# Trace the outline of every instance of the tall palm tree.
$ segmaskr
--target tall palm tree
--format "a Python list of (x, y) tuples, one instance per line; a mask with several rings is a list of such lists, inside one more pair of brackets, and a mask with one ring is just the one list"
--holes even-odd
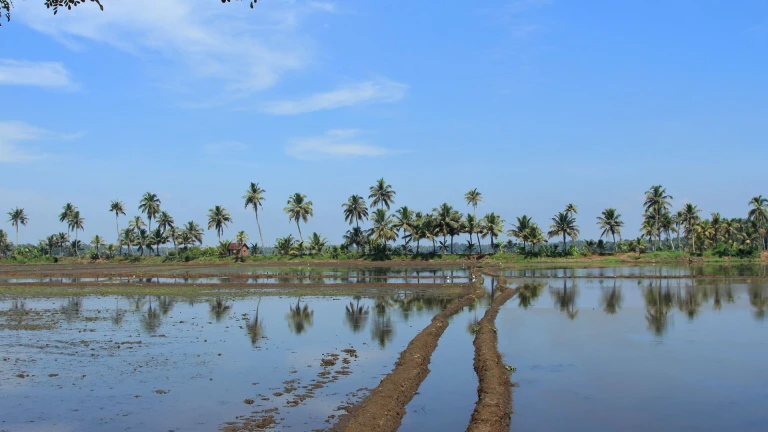
[(564, 214), (565, 213), (568, 215), (578, 214), (577, 208), (575, 204), (570, 203), (568, 204), (567, 204), (564, 210)]
[(248, 240), (248, 236), (246, 232), (244, 231), (240, 231), (236, 234), (235, 238), (235, 242), (241, 245), (247, 244)]
[(598, 226), (602, 231), (600, 237), (611, 235), (612, 237), (614, 252), (616, 249), (616, 235), (618, 234), (621, 240), (621, 227), (625, 225), (621, 218), (621, 214), (619, 214), (615, 208), (608, 208), (603, 210), (601, 216), (596, 217)]
[[(758, 196), (754, 197), (748, 203), (751, 207), (748, 213), (747, 219), (754, 222), (759, 227), (764, 227), (768, 225), (768, 199), (760, 195)], [(762, 243), (762, 249), (765, 250), (768, 248), (768, 237), (764, 237)]]
[(385, 205), (387, 209), (390, 209), (390, 205), (394, 203), (394, 197), (396, 194), (391, 185), (387, 184), (383, 178), (380, 178), (375, 185), (370, 187), (370, 192), (369, 199), (371, 199), (371, 206), (374, 207), (378, 206), (382, 209)]
[(134, 243), (136, 243), (137, 238), (136, 237), (136, 231), (132, 228), (126, 228), (121, 231), (120, 243), (128, 246), (129, 255), (133, 255), (133, 249), (132, 247)]
[(178, 248), (177, 246), (180, 239), (180, 235), (181, 231), (174, 225), (172, 225), (166, 230), (167, 237), (173, 244), (175, 253), (178, 253)]
[(345, 219), (351, 226), (354, 221), (356, 227), (359, 227), (359, 220), (364, 219), (368, 219), (369, 216), (367, 204), (362, 196), (355, 194), (350, 197), (346, 203), (342, 204)]
[(415, 213), (406, 206), (404, 206), (395, 211), (394, 222), (392, 228), (401, 233), (401, 237), (404, 239), (406, 247), (413, 238), (413, 234), (417, 228)]
[(287, 205), (284, 209), (285, 213), (289, 216), (289, 221), (295, 221), (298, 229), (301, 240), (303, 243), (303, 237), (301, 231), (299, 222), (302, 220), (307, 224), (309, 217), (313, 216), (313, 202), (306, 200), (306, 195), (297, 192), (290, 196), (287, 202)]
[(256, 220), (262, 247), (262, 255), (265, 254), (265, 250), (262, 232), (258, 215), (258, 210), (262, 207), (262, 203), (265, 199), (264, 194), (267, 192), (256, 183), (251, 182), (249, 187), (246, 191), (246, 193), (243, 197), (246, 209), (250, 206), (252, 206), (254, 210)]
[(574, 218), (571, 213), (559, 212), (551, 219), (552, 223), (550, 226), (550, 230), (547, 234), (549, 239), (558, 236), (562, 236), (563, 240), (563, 254), (566, 254), (566, 236), (571, 237), (572, 241), (578, 240), (579, 230)]
[(479, 233), (480, 227), (475, 215), (469, 213), (466, 217), (462, 226), (464, 232), (469, 235), (470, 240), (469, 243), (473, 242), (472, 241), (472, 237), (474, 234), (478, 234), (478, 247), (479, 245)]
[(8, 213), (9, 218), (8, 222), (10, 222), (16, 229), (16, 248), (19, 244), (18, 241), (19, 225), (27, 226), (28, 221), (28, 217), (25, 212), (23, 208), (16, 207), (15, 209), (11, 209)]
[(193, 221), (189, 221), (184, 225), (183, 232), (188, 235), (192, 243), (192, 244), (197, 243), (202, 246), (203, 238), (203, 230), (197, 223)]
[(157, 195), (153, 193), (146, 192), (143, 196), (140, 202), (138, 209), (147, 216), (148, 220), (148, 230), (151, 231), (151, 223), (154, 218), (160, 213), (160, 208), (161, 202)]
[(386, 245), (390, 241), (395, 241), (398, 237), (393, 227), (393, 221), (391, 215), (387, 214), (386, 210), (380, 208), (373, 212), (371, 219), (373, 223), (372, 236), (373, 240), (377, 243), (381, 242)]
[(483, 200), (481, 191), (480, 193), (477, 188), (475, 188), (465, 193), (464, 197), (467, 204), (473, 206), (473, 215), (476, 219), (476, 209), (479, 203)]
[(503, 231), (503, 226), (504, 220), (493, 212), (492, 212), (484, 216), (484, 217), (480, 222), (481, 233), (483, 238), (490, 236), (491, 250), (492, 254), (494, 250), (494, 238), (500, 235)]
[[(158, 228), (163, 235), (158, 238), (164, 240), (164, 244), (169, 238), (166, 232), (170, 229), (175, 227), (175, 221), (173, 217), (169, 215), (167, 211), (161, 211), (157, 217)], [(160, 252), (159, 244), (156, 253), (158, 256)]]
[[(65, 222), (69, 225), (69, 221), (72, 215), (78, 208), (71, 203), (67, 203), (62, 207), (62, 211), (59, 215), (59, 222)], [(68, 227), (68, 233), (72, 231)]]
[(118, 241), (120, 237), (119, 220), (119, 215), (126, 215), (123, 202), (118, 200), (112, 200), (110, 206), (109, 211), (115, 213), (116, 219), (116, 230)]
[(213, 208), (209, 209), (208, 216), (208, 229), (215, 229), (217, 233), (218, 237), (219, 243), (221, 242), (221, 234), (223, 233), (223, 229), (229, 225), (227, 224), (233, 222), (230, 213), (222, 206), (218, 205)]
[[(85, 218), (81, 217), (79, 210), (75, 210), (71, 215), (68, 224), (70, 230), (75, 232), (76, 239), (75, 240), (75, 245), (79, 244), (78, 233), (80, 230), (84, 230), (84, 226)], [(79, 258), (79, 248), (76, 248), (76, 253)]]
[(516, 218), (517, 223), (512, 225), (511, 229), (508, 233), (509, 236), (514, 237), (523, 242), (524, 252), (526, 251), (526, 244), (529, 240), (530, 229), (533, 223), (532, 219), (528, 215), (524, 215)]
[(91, 246), (92, 245), (95, 247), (98, 259), (99, 258), (101, 258), (100, 253), (100, 247), (105, 245), (104, 239), (100, 236), (96, 235), (92, 238), (91, 242)]
[(670, 206), (670, 200), (674, 198), (666, 193), (666, 189), (660, 185), (653, 185), (645, 194), (645, 199), (644, 204), (645, 210), (648, 214), (652, 215), (655, 221), (654, 225), (656, 229), (658, 243), (659, 249), (661, 245), (661, 230), (660, 219), (665, 211), (667, 211)]
[(681, 211), (681, 219), (685, 229), (685, 234), (688, 239), (691, 246), (691, 252), (695, 252), (695, 227), (700, 219), (699, 215), (700, 209), (691, 203), (686, 203)]
[(451, 205), (444, 203), (439, 207), (432, 210), (435, 215), (435, 219), (439, 233), (443, 236), (443, 241), (445, 244), (446, 237), (452, 229), (459, 227), (453, 215), (455, 211)]

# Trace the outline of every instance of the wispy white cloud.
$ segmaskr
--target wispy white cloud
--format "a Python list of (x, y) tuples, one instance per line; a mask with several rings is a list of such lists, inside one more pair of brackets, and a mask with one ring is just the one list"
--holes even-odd
[(375, 157), (398, 153), (404, 153), (405, 151), (392, 149), (370, 144), (363, 139), (363, 132), (357, 129), (332, 129), (320, 136), (314, 137), (307, 137), (293, 140), (286, 148), (286, 153), (293, 157), (304, 160), (309, 160), (333, 158), (368, 157)]
[(20, 163), (32, 161), (44, 158), (46, 154), (40, 151), (29, 143), (32, 142), (50, 140), (69, 140), (78, 138), (83, 135), (82, 133), (72, 134), (65, 134), (53, 132), (33, 126), (23, 122), (15, 121), (0, 121), (0, 163)]
[(262, 108), (263, 112), (279, 115), (292, 115), (363, 104), (396, 102), (404, 97), (408, 89), (407, 85), (386, 79), (380, 79), (373, 81), (368, 81), (340, 86), (332, 91), (315, 94), (302, 99), (274, 101), (266, 103)]
[(247, 149), (246, 145), (240, 142), (236, 141), (224, 141), (205, 145), (203, 148), (203, 152), (208, 155), (212, 155), (216, 156), (223, 155), (230, 155), (243, 152)]
[(539, 7), (549, 5), (552, 3), (552, 0), (512, 0), (506, 7), (506, 11), (510, 13), (521, 13)]
[(0, 85), (20, 85), (46, 87), (69, 88), (73, 88), (74, 85), (66, 68), (60, 62), (37, 62), (22, 60), (0, 59)]
[(309, 4), (297, 1), (275, 2), (250, 10), (246, 2), (234, 2), (223, 5), (206, 0), (123, 0), (106, 3), (103, 13), (98, 7), (84, 5), (53, 17), (51, 11), (29, 2), (17, 2), (17, 17), (32, 28), (50, 35), (73, 49), (80, 49), (84, 42), (97, 42), (113, 46), (143, 58), (153, 58), (146, 64), (153, 67), (152, 72), (165, 78), (165, 85), (187, 93), (190, 100), (206, 100), (221, 103), (244, 97), (272, 86), (288, 71), (302, 68), (308, 63), (313, 43), (302, 35), (300, 23), (308, 14), (333, 10), (332, 3)]

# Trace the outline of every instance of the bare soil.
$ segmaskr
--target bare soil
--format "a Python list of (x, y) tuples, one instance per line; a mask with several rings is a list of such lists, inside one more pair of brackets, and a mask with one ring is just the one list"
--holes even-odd
[(397, 431), (405, 414), (405, 407), (415, 395), (420, 385), (429, 373), (428, 365), (440, 338), (449, 324), (449, 318), (485, 295), (481, 282), (473, 285), (473, 291), (450, 303), (446, 309), (434, 316), (430, 324), (415, 337), (401, 354), (394, 368), (369, 395), (365, 400), (350, 409), (349, 414), (340, 416), (336, 425), (330, 430), (354, 432), (385, 431)]
[(475, 349), (474, 368), (478, 377), (478, 399), (467, 430), (474, 432), (506, 432), (510, 430), (512, 407), (512, 394), (509, 373), (498, 350), (497, 330), (495, 326), (495, 321), (499, 310), (507, 300), (514, 296), (515, 291), (506, 287), (504, 278), (500, 278), (497, 286), (499, 293), (488, 310), (478, 324), (479, 329), (475, 335), (474, 344)]

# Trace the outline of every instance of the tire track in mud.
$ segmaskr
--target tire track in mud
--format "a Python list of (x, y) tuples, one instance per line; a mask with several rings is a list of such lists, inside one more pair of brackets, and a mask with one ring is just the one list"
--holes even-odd
[(363, 401), (350, 409), (349, 414), (341, 416), (337, 424), (332, 427), (332, 431), (358, 432), (379, 431), (397, 431), (405, 414), (405, 409), (430, 371), (428, 367), (433, 353), (437, 346), (439, 340), (449, 324), (449, 318), (485, 295), (485, 290), (482, 286), (482, 278), (478, 277), (478, 281), (474, 283), (472, 291), (464, 296), (451, 302), (446, 309), (434, 316), (430, 324), (417, 335), (400, 355), (395, 367)]
[(478, 323), (479, 329), (475, 336), (474, 345), (475, 349), (474, 368), (478, 378), (478, 399), (467, 430), (471, 432), (506, 432), (510, 430), (512, 407), (512, 385), (509, 378), (509, 373), (498, 350), (498, 339), (495, 321), (501, 307), (515, 295), (515, 290), (507, 287), (505, 278), (488, 274), (489, 277), (496, 277), (498, 282), (497, 287), (499, 293), (493, 300), (492, 304)]

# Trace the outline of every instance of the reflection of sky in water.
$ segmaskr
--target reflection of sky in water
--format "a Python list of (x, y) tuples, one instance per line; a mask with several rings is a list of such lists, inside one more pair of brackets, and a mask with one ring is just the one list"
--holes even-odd
[(512, 377), (521, 386), (514, 389), (515, 414), (512, 419), (512, 430), (670, 430), (768, 430), (768, 416), (764, 409), (768, 391), (764, 384), (768, 378), (764, 364), (768, 354), (768, 328), (759, 311), (768, 307), (768, 284), (720, 283), (717, 279), (629, 280), (570, 279), (566, 280), (529, 280), (542, 286), (522, 285), (521, 296), (510, 300), (498, 316), (499, 347), (506, 361), (519, 369)]
[[(300, 334), (296, 334), (291, 309), (298, 302), (296, 297), (268, 297), (231, 300), (214, 298), (202, 300), (152, 296), (25, 299), (26, 322), (37, 322), (55, 314), (59, 321), (55, 331), (24, 331), (0, 330), (0, 351), (5, 358), (0, 377), (0, 429), (18, 430), (30, 419), (36, 430), (91, 430), (132, 428), (140, 430), (208, 430), (258, 409), (278, 407), (282, 427), (293, 426), (295, 430), (325, 426), (325, 418), (348, 399), (346, 395), (362, 387), (374, 387), (392, 367), (399, 353), (447, 300), (422, 300), (400, 292), (397, 297), (382, 299), (341, 297), (301, 297), (300, 309), (307, 305), (311, 315)], [(284, 391), (284, 381), (299, 378), (298, 388), (311, 383), (323, 369), (319, 366), (324, 354), (334, 352), (341, 355), (337, 364), (327, 370), (340, 371), (344, 355), (340, 349), (355, 348), (360, 358), (350, 360), (351, 375), (341, 376), (294, 409), (283, 405), (295, 395), (307, 392), (300, 388), (290, 395), (274, 397), (272, 393)], [(367, 312), (357, 332), (352, 331), (347, 315), (350, 302)], [(257, 307), (261, 335), (252, 342)], [(14, 303), (8, 300), (0, 302), (0, 310), (10, 311)], [(373, 325), (377, 316), (388, 323), (384, 330)], [(245, 398), (256, 399), (254, 406), (242, 403)], [(32, 375), (23, 379), (15, 377), (19, 372)], [(167, 390), (168, 394), (155, 394), (154, 390)], [(7, 311), (4, 323), (13, 319)], [(142, 344), (122, 344), (141, 340)], [(272, 400), (259, 400), (263, 394)]]

